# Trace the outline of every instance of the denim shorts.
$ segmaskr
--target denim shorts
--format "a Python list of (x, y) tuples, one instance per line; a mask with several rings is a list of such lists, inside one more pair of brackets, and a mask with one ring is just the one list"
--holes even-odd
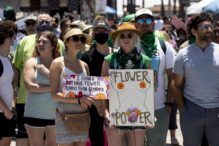
[(185, 105), (183, 110), (180, 115), (180, 119), (181, 127), (182, 132), (184, 141), (184, 146), (197, 146), (201, 145), (202, 141), (203, 134), (205, 133), (209, 145), (214, 146), (219, 146), (219, 137), (218, 139), (219, 131), (219, 107), (217, 108), (212, 108), (210, 109), (204, 108), (186, 99), (185, 100)]

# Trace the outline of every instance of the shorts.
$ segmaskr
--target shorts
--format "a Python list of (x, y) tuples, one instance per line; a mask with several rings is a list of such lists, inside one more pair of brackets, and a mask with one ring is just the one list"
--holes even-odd
[(28, 138), (28, 136), (26, 130), (24, 126), (24, 115), (23, 117), (24, 113), (24, 108), (25, 104), (16, 104), (17, 119), (17, 127), (16, 127), (17, 129), (16, 138)]
[(0, 113), (0, 139), (3, 137), (14, 137), (15, 135), (15, 133), (16, 121), (13, 119), (8, 120), (4, 115), (3, 113)]
[(36, 127), (40, 128), (41, 127), (42, 128), (50, 126), (55, 126), (55, 118), (54, 120), (42, 119), (36, 118), (24, 117), (24, 121), (25, 125), (32, 126), (30, 127), (34, 127), (38, 128)]

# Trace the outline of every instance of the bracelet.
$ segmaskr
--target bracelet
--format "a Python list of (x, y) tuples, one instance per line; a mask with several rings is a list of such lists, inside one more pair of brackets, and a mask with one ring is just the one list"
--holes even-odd
[(78, 104), (80, 104), (81, 106), (80, 98), (78, 98)]
[(165, 105), (171, 107), (173, 107), (173, 103), (171, 102), (165, 102)]

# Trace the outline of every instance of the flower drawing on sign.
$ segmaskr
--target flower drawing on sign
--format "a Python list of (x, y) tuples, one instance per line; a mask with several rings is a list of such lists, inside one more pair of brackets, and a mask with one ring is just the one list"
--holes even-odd
[(74, 92), (69, 92), (68, 95), (68, 97), (73, 98), (75, 98), (75, 96)]
[(105, 95), (103, 93), (99, 93), (95, 95), (95, 99), (106, 99)]
[(75, 78), (76, 76), (77, 75), (72, 75), (69, 77)]
[(134, 123), (137, 122), (138, 117), (141, 113), (141, 109), (140, 111), (137, 107), (132, 107), (134, 108), (128, 108), (127, 112), (126, 110), (126, 115), (128, 116), (128, 120), (130, 123)]
[(118, 84), (117, 82), (117, 89), (121, 89), (120, 90), (124, 89), (125, 86), (123, 82), (119, 82)]
[(144, 89), (148, 86), (147, 85), (145, 81), (141, 81), (139, 84), (140, 88)]
[(79, 91), (78, 95), (74, 97), (78, 98), (82, 98), (80, 97), (84, 96), (82, 91)]

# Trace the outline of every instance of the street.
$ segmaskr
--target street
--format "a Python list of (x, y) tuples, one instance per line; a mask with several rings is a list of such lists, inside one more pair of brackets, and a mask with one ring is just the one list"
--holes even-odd
[[(183, 142), (182, 134), (180, 129), (179, 118), (179, 114), (177, 114), (177, 121), (178, 129), (176, 131), (176, 136), (180, 144), (180, 146), (182, 146)], [(170, 142), (171, 144), (170, 139), (170, 134), (168, 130), (167, 141), (166, 140), (167, 145), (165, 146), (171, 146), (171, 145)], [(12, 146), (16, 146), (14, 140), (11, 145)]]

